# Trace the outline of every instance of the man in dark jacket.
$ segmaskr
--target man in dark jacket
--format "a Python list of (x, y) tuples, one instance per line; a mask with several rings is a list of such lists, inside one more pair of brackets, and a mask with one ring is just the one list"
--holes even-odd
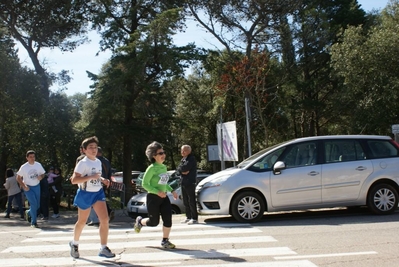
[(181, 176), (181, 185), (183, 200), (185, 206), (186, 212), (186, 219), (181, 223), (194, 224), (198, 223), (198, 216), (196, 204), (195, 190), (196, 186), (197, 168), (197, 163), (195, 157), (191, 153), (191, 147), (188, 145), (183, 145), (181, 148), (181, 153), (182, 157), (180, 164), (177, 169)]

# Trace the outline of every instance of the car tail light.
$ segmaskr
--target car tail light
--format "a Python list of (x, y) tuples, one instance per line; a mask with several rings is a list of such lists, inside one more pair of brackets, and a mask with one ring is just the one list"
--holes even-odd
[(390, 141), (399, 151), (399, 144), (394, 140), (390, 140)]

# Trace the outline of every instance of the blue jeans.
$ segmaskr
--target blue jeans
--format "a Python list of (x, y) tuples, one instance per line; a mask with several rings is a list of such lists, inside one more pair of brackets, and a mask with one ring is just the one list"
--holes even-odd
[(24, 215), (24, 212), (22, 202), (22, 196), (21, 192), (20, 192), (16, 194), (11, 196), (8, 196), (8, 202), (7, 206), (6, 215), (10, 215), (11, 210), (12, 206), (13, 199), (15, 198), (17, 203), (20, 214), (23, 219)]
[(40, 184), (39, 184), (35, 186), (29, 186), (29, 191), (25, 191), (25, 195), (30, 205), (30, 210), (29, 208), (28, 213), (31, 217), (31, 223), (32, 225), (37, 224), (37, 210), (39, 209), (40, 205)]

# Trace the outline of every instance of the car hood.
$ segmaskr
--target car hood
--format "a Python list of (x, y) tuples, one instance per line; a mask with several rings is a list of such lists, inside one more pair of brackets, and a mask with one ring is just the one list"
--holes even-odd
[(145, 202), (146, 200), (147, 193), (145, 192), (146, 193), (141, 193), (137, 195), (134, 195), (132, 198), (131, 196), (131, 201), (138, 202)]
[(233, 168), (229, 168), (222, 171), (220, 171), (207, 177), (200, 181), (201, 182), (197, 185), (202, 185), (208, 182), (219, 178), (225, 176), (231, 176), (240, 171), (242, 169), (235, 167), (231, 167)]

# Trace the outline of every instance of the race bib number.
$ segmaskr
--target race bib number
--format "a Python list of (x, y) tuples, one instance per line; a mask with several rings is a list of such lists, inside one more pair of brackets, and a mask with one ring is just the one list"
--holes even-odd
[(101, 179), (100, 178), (96, 180), (90, 180), (90, 184), (94, 185), (95, 186), (101, 183)]
[(169, 179), (169, 175), (166, 173), (162, 174), (159, 175), (160, 178), (158, 184), (164, 185), (167, 184), (167, 183)]

